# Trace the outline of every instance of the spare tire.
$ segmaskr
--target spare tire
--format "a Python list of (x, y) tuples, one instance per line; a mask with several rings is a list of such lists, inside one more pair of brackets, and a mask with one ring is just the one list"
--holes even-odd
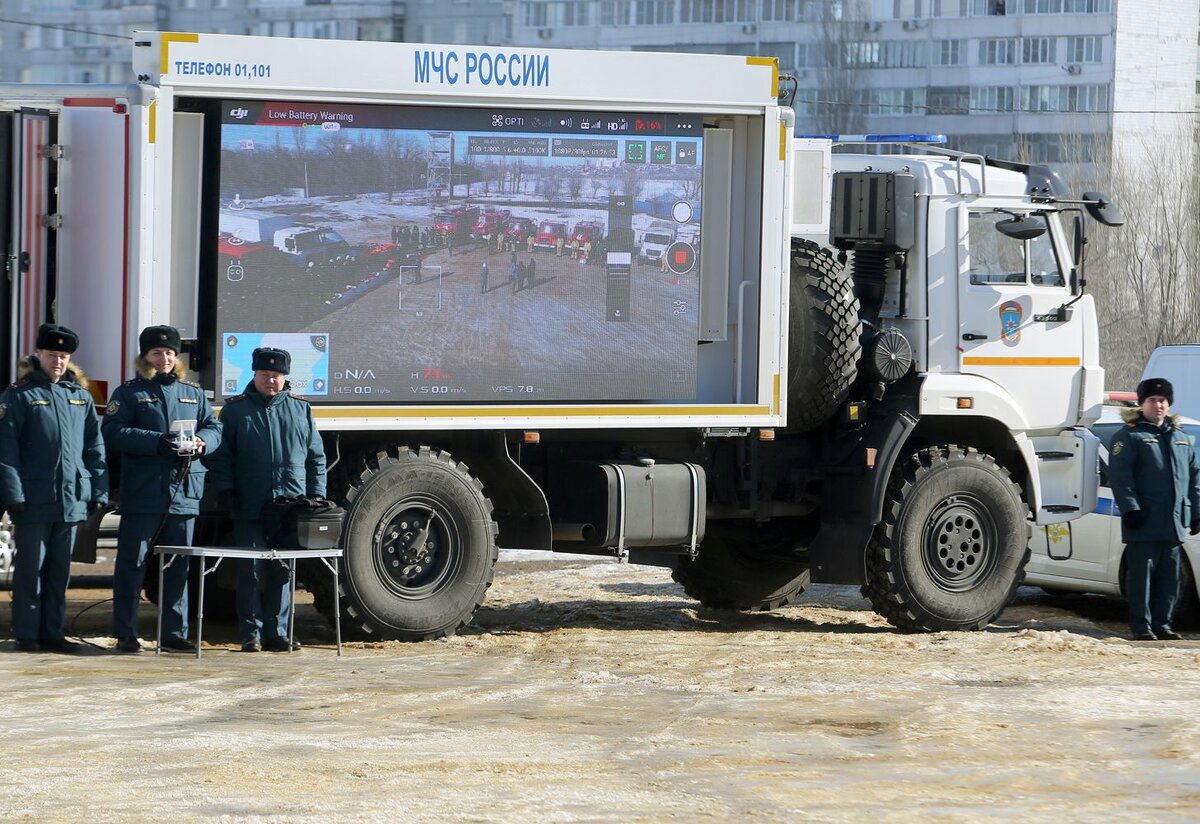
[(810, 241), (793, 240), (791, 253), (788, 369), (789, 375), (787, 430), (795, 432), (808, 431), (826, 421), (844, 401), (857, 375), (857, 363), (861, 353), (859, 303), (853, 291), (852, 282), (830, 251)]

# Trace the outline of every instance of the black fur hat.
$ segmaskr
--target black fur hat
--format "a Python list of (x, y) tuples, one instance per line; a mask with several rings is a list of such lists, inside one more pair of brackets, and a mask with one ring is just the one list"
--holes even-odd
[(1161, 396), (1166, 398), (1169, 405), (1173, 403), (1173, 387), (1171, 383), (1164, 378), (1147, 378), (1139, 383), (1137, 387), (1137, 397), (1139, 405), (1145, 401), (1147, 397), (1156, 396)]
[(78, 349), (79, 337), (75, 332), (61, 325), (47, 323), (40, 326), (37, 336), (35, 347), (42, 350), (73, 353)]
[(139, 354), (144, 357), (150, 350), (157, 348), (171, 348), (177, 355), (181, 349), (181, 340), (178, 330), (173, 327), (165, 325), (146, 327), (139, 335)]
[(290, 374), (290, 353), (283, 349), (262, 347), (255, 349), (252, 354), (252, 370), (257, 371), (262, 370), (279, 372), (285, 375)]

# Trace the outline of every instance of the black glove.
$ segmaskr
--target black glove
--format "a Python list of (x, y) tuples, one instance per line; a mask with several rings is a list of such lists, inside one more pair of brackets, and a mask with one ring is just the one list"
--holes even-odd
[(159, 438), (156, 449), (158, 455), (162, 457), (178, 457), (177, 450), (177, 443), (175, 438), (172, 434), (164, 433)]
[(1121, 515), (1122, 526), (1126, 529), (1135, 530), (1140, 529), (1146, 522), (1146, 511), (1138, 509), (1123, 513)]
[(97, 501), (90, 501), (87, 506), (87, 513), (89, 517), (93, 516), (103, 511), (106, 506), (103, 502)]
[(26, 508), (24, 501), (20, 502), (14, 502), (6, 504), (3, 508), (7, 510), (12, 515), (23, 513)]
[(1192, 519), (1190, 526), (1190, 535), (1195, 536), (1200, 534), (1200, 517)]

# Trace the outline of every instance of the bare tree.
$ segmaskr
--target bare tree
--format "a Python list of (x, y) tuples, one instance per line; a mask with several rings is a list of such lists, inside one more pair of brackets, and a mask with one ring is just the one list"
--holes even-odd
[(1140, 375), (1150, 352), (1158, 345), (1200, 341), (1200, 214), (1195, 206), (1200, 177), (1189, 127), (1174, 135), (1157, 132), (1140, 146), (1127, 143), (1114, 149), (1111, 163), (1098, 162), (1092, 167), (1098, 170), (1096, 190), (1107, 191), (1125, 215), (1126, 224), (1119, 228), (1091, 232), (1088, 256), (1088, 290), (1094, 297), (1101, 326), (1101, 357), (1110, 387), (1132, 387)]
[(879, 48), (874, 36), (864, 24), (870, 19), (870, 6), (866, 0), (837, 0), (821, 4), (819, 53), (817, 73), (819, 83), (815, 91), (812, 109), (817, 132), (835, 134), (855, 134), (865, 130), (865, 115), (864, 94), (866, 75), (864, 69), (873, 65), (873, 48)]

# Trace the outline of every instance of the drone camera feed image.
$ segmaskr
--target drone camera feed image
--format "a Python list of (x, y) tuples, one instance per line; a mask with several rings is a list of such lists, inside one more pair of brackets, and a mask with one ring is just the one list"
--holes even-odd
[(292, 352), (292, 391), (317, 402), (355, 404), (656, 402), (696, 399), (703, 120), (697, 115), (234, 101), (222, 103), (216, 251), (216, 322), (221, 344), (216, 386), (219, 397), (240, 394), (250, 379), (251, 352), (258, 346), (278, 346)]

